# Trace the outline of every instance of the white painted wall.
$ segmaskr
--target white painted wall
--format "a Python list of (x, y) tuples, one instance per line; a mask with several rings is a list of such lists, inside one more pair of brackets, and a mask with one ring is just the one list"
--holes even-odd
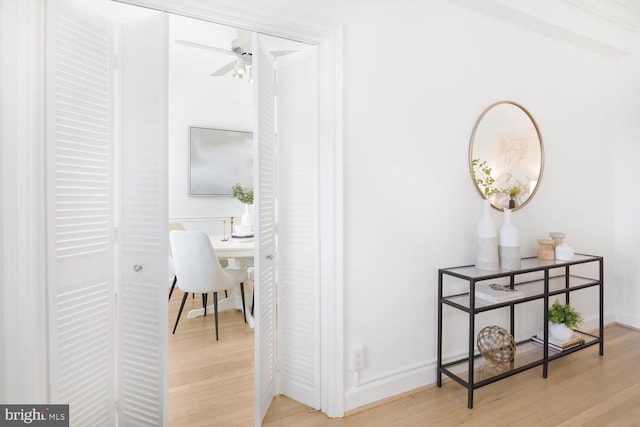
[[(531, 203), (511, 217), (520, 232), (523, 256), (535, 256), (538, 238), (546, 238), (551, 230), (567, 232), (567, 241), (580, 252), (604, 255), (606, 275), (606, 322), (613, 321), (614, 269), (614, 161), (615, 61), (442, 0), (404, 2), (402, 7), (391, 1), (366, 2), (367, 7), (345, 7), (342, 12), (345, 22), (345, 367), (349, 367), (351, 348), (357, 344), (365, 346), (366, 366), (359, 375), (346, 371), (345, 410), (434, 382), (436, 374), (437, 268), (473, 263), (475, 226), (481, 212), (481, 202), (468, 174), (468, 145), (474, 123), (485, 107), (498, 100), (513, 100), (525, 106), (537, 120), (545, 143), (546, 163), (540, 189)], [(595, 327), (596, 301), (586, 302), (588, 323)], [(499, 212), (493, 211), (494, 220), (500, 224)], [(450, 327), (445, 334), (459, 333)]]
[(614, 168), (615, 184), (614, 188), (615, 250), (616, 268), (613, 277), (616, 287), (615, 304), (616, 320), (624, 324), (640, 328), (640, 286), (640, 245), (640, 228), (638, 224), (638, 213), (640, 209), (640, 203), (638, 199), (637, 178), (638, 161), (640, 157), (640, 82), (640, 36), (636, 36), (636, 54), (619, 62), (615, 76), (617, 101), (615, 113), (616, 121), (615, 159)]
[(170, 15), (169, 111), (168, 135), (169, 139), (169, 217), (171, 222), (182, 222), (187, 229), (198, 229), (208, 233), (223, 234), (223, 217), (226, 221), (226, 233), (230, 230), (229, 217), (234, 216), (237, 220), (244, 211), (244, 206), (232, 197), (216, 196), (188, 197), (189, 126), (195, 126), (244, 131), (252, 131), (252, 106), (251, 83), (245, 80), (236, 80), (229, 75), (222, 77), (210, 77), (211, 73), (233, 60), (232, 56), (176, 44), (174, 40), (187, 40), (226, 49), (230, 48), (231, 41), (237, 36), (237, 29), (178, 16)]
[[(541, 188), (532, 202), (512, 217), (520, 231), (525, 255), (535, 254), (535, 240), (553, 229), (568, 232), (568, 241), (581, 251), (604, 255), (607, 268), (607, 321), (614, 319), (614, 289), (617, 318), (639, 327), (637, 286), (638, 232), (634, 217), (637, 205), (632, 176), (640, 132), (637, 123), (640, 96), (637, 77), (640, 66), (637, 55), (617, 62), (479, 14), (442, 0), (408, 0), (400, 7), (397, 2), (353, 0), (350, 5), (338, 0), (332, 9), (321, 3), (337, 22), (344, 21), (345, 63), (345, 348), (362, 343), (366, 349), (366, 366), (359, 379), (350, 374), (345, 385), (347, 410), (434, 381), (435, 352), (436, 272), (439, 267), (473, 262), (473, 232), (481, 204), (467, 173), (467, 143), (477, 115), (494, 100), (511, 99), (520, 102), (536, 117), (544, 138), (547, 162)], [(171, 158), (186, 165), (186, 132), (170, 124)], [(15, 197), (16, 203), (1, 206), (19, 219), (33, 211), (29, 202)], [(186, 192), (186, 185), (171, 167), (171, 193)], [(30, 369), (14, 369), (40, 379), (38, 362), (23, 361)], [(17, 348), (12, 355), (27, 347), (3, 330), (5, 342)], [(171, 207), (170, 216), (189, 215), (180, 203)], [(31, 290), (39, 290), (37, 277), (19, 281)], [(39, 176), (36, 168), (25, 170), (20, 183)], [(214, 207), (184, 198), (180, 202), (207, 210)], [(23, 153), (32, 165), (40, 157), (36, 150)], [(36, 128), (40, 119), (31, 118), (22, 129)], [(23, 400), (39, 400), (40, 392), (30, 391)], [(2, 161), (5, 167), (16, 163), (3, 151)], [(6, 366), (23, 367), (6, 356)], [(21, 63), (20, 68), (33, 72), (37, 67)], [(24, 228), (40, 236), (37, 225)], [(38, 12), (43, 2), (30, 0)], [(33, 191), (27, 193), (35, 200), (40, 193)], [(32, 264), (21, 263), (21, 273)], [(40, 330), (34, 322), (31, 332)]]

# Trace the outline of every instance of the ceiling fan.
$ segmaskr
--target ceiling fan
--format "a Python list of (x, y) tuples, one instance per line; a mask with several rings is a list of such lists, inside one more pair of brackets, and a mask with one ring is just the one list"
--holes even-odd
[(231, 43), (231, 48), (230, 50), (184, 40), (175, 40), (176, 43), (187, 46), (194, 47), (228, 55), (235, 56), (235, 59), (209, 75), (216, 77), (223, 76), (232, 71), (233, 72), (232, 76), (239, 79), (243, 79), (245, 75), (250, 74), (250, 69), (252, 62), (252, 54), (247, 48), (242, 46), (242, 42), (240, 38), (236, 38)]

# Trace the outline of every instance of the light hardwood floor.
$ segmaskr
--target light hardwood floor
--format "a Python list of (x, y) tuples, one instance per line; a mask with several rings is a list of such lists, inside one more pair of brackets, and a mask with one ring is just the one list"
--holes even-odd
[[(244, 323), (242, 312), (235, 310), (224, 311), (219, 314), (219, 341), (215, 340), (214, 316), (212, 311), (205, 317), (190, 319), (186, 317), (189, 310), (202, 307), (201, 297), (197, 294), (195, 299), (189, 296), (175, 334), (171, 335), (182, 297), (184, 293), (176, 288), (169, 304), (169, 363), (169, 427), (206, 426), (253, 426), (254, 355), (253, 336), (253, 329)], [(209, 294), (209, 302), (214, 301)], [(246, 303), (250, 304), (250, 296)]]
[[(452, 381), (445, 381), (441, 389), (432, 385), (350, 413), (344, 419), (330, 419), (320, 413), (309, 412), (309, 408), (285, 397), (276, 397), (265, 418), (263, 426), (309, 427), (338, 425), (355, 426), (458, 426), (640, 426), (640, 332), (618, 326), (612, 326), (605, 329), (605, 357), (598, 357), (597, 345), (552, 362), (547, 379), (542, 378), (542, 368), (536, 368), (476, 390), (473, 410), (466, 407), (467, 390)], [(253, 426), (253, 331), (243, 324), (241, 312), (225, 312), (220, 317), (220, 342), (215, 342), (212, 317), (193, 319), (182, 319), (175, 336), (170, 336), (169, 407), (170, 426)], [(177, 294), (172, 297), (169, 317), (172, 328), (181, 295)], [(188, 307), (201, 307), (201, 300), (189, 298)]]

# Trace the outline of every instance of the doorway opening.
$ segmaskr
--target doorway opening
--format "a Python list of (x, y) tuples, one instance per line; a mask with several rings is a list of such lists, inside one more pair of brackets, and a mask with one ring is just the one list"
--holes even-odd
[[(242, 37), (242, 30), (175, 15), (169, 15), (168, 98), (168, 120), (167, 124), (168, 144), (168, 202), (169, 222), (181, 222), (186, 229), (199, 229), (211, 235), (230, 235), (232, 218), (238, 219), (242, 213), (242, 205), (229, 196), (190, 197), (188, 193), (189, 166), (189, 127), (194, 126), (250, 132), (253, 124), (252, 83), (247, 79), (233, 79), (230, 73), (213, 76), (229, 62), (228, 56), (194, 45), (211, 46), (219, 49), (232, 48), (234, 39)], [(171, 424), (180, 425), (187, 421), (182, 416), (194, 419), (210, 418), (212, 410), (211, 402), (218, 402), (222, 407), (214, 412), (222, 417), (232, 416), (234, 420), (246, 416), (248, 422), (254, 417), (253, 376), (254, 359), (253, 330), (245, 326), (240, 312), (230, 311), (220, 314), (221, 337), (230, 345), (222, 352), (222, 346), (213, 339), (213, 318), (182, 319), (175, 336), (169, 336), (169, 419)], [(308, 45), (268, 36), (270, 50), (285, 54), (304, 49)], [(129, 13), (139, 7), (105, 1), (111, 6), (116, 6), (128, 20), (136, 14)], [(174, 296), (168, 307), (168, 334), (175, 320), (177, 308), (172, 303), (180, 300)], [(201, 307), (201, 300), (197, 298), (190, 301), (194, 309)], [(114, 22), (121, 18), (111, 15)], [(191, 45), (175, 41), (189, 41)], [(160, 12), (146, 11), (152, 14)]]

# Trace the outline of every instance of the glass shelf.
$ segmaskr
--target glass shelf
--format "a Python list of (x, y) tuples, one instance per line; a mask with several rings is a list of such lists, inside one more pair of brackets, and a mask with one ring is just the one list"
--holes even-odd
[(549, 269), (559, 268), (582, 263), (592, 262), (600, 259), (602, 257), (582, 254), (575, 254), (572, 260), (567, 261), (553, 260), (541, 260), (535, 257), (522, 258), (521, 267), (519, 270), (509, 270), (501, 269), (494, 271), (479, 270), (474, 265), (448, 268), (439, 270), (445, 274), (468, 280), (483, 280), (500, 277), (507, 277), (514, 274), (521, 274)]
[[(543, 377), (547, 377), (548, 363), (553, 360), (597, 344), (599, 345), (599, 355), (604, 355), (603, 328), (603, 297), (604, 293), (603, 276), (603, 258), (598, 256), (576, 254), (572, 260), (565, 261), (551, 260), (540, 260), (535, 257), (521, 259), (521, 268), (517, 270), (508, 270), (484, 271), (471, 266), (438, 269), (438, 354), (437, 387), (442, 386), (442, 376), (446, 375), (468, 389), (468, 408), (473, 408), (473, 394), (475, 389), (534, 367), (542, 365)], [(443, 364), (443, 339), (451, 340), (450, 335), (443, 336), (443, 306), (466, 313), (468, 324), (468, 330), (465, 334), (472, 334), (480, 325), (476, 324), (476, 315), (496, 309), (501, 309), (509, 316), (509, 334), (513, 335), (516, 328), (516, 305), (532, 301), (549, 302), (560, 295), (568, 301), (570, 293), (589, 288), (598, 290), (599, 308), (599, 329), (595, 336), (581, 332), (586, 343), (561, 352), (534, 343), (528, 339), (518, 344), (513, 360), (504, 364), (493, 364), (478, 354), (475, 344), (476, 340), (474, 336), (468, 335), (468, 350), (466, 357)], [(517, 297), (509, 301), (496, 302), (471, 295), (479, 284), (493, 284), (510, 286), (523, 293)], [(548, 334), (547, 307), (543, 303), (539, 315), (545, 330)]]
[[(530, 339), (517, 344), (516, 350), (513, 361), (501, 364), (492, 363), (476, 352), (474, 359), (474, 376), (473, 383), (475, 388), (482, 386), (518, 372), (542, 365), (544, 362), (544, 351), (543, 346), (533, 343)], [(459, 380), (469, 385), (469, 363), (468, 358), (463, 358), (449, 363), (443, 364), (443, 369), (449, 376), (453, 375)], [(578, 331), (573, 331), (577, 334), (583, 337), (585, 341), (583, 344), (562, 352), (549, 348), (548, 353), (548, 359), (551, 360), (596, 344), (599, 342), (598, 338), (590, 334)]]
[[(498, 308), (529, 301), (536, 299), (543, 298), (545, 294), (544, 285), (544, 280), (537, 280), (529, 282), (514, 285), (515, 289), (523, 292), (523, 297), (507, 301), (497, 303), (480, 297), (475, 297), (475, 308), (476, 312), (485, 311), (491, 309)], [(599, 281), (594, 279), (577, 276), (569, 276), (569, 286), (567, 287), (565, 276), (558, 276), (549, 279), (549, 296), (559, 295), (566, 292), (599, 285)], [(463, 309), (470, 310), (470, 304), (469, 293), (467, 293), (443, 297), (443, 303), (450, 305), (456, 306)]]

